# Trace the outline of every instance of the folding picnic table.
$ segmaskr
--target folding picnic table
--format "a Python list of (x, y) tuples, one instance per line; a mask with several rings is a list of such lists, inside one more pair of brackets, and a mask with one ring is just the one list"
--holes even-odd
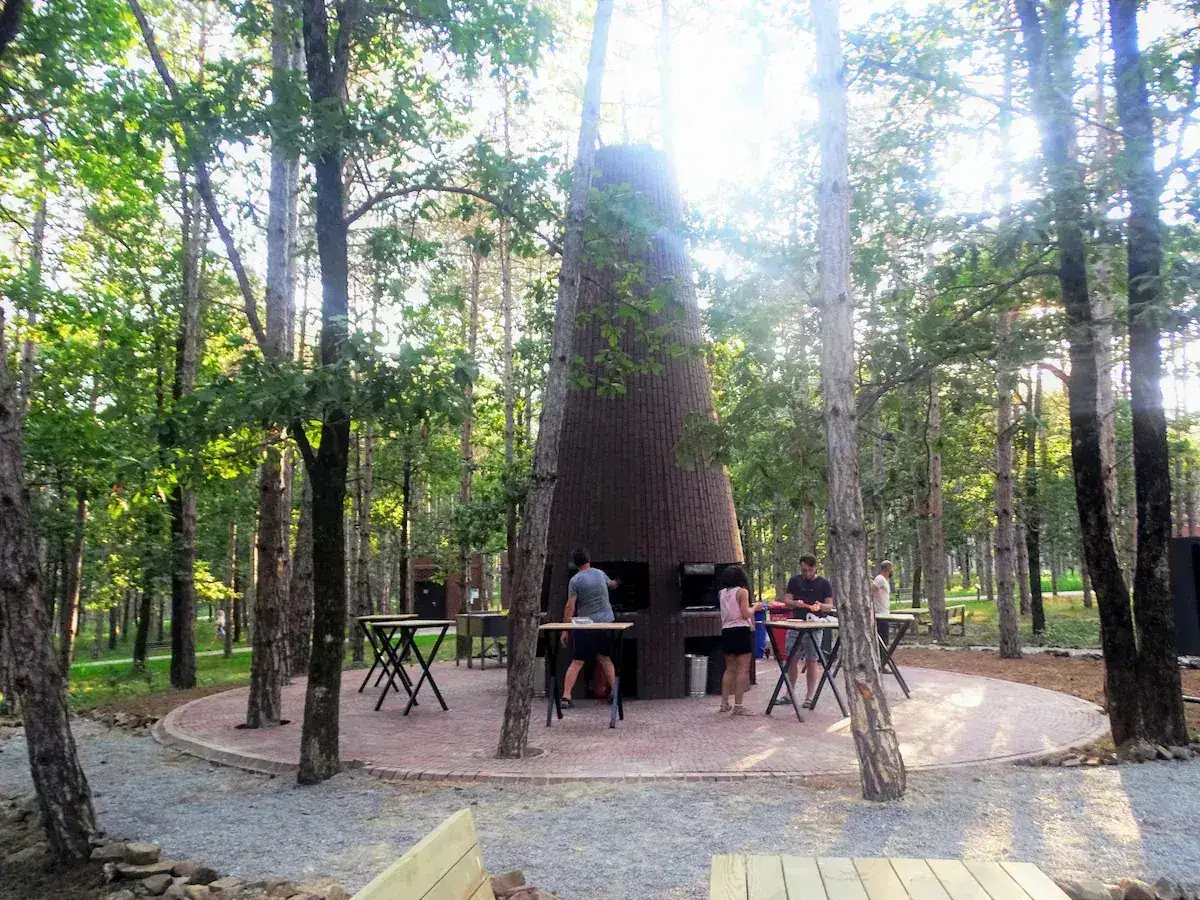
[(615, 622), (583, 624), (556, 622), (539, 625), (539, 632), (546, 633), (546, 683), (547, 703), (546, 726), (551, 727), (553, 715), (557, 712), (557, 718), (563, 718), (559, 694), (557, 675), (557, 663), (559, 647), (558, 634), (569, 632), (588, 631), (605, 631), (613, 633), (616, 638), (616, 649), (612, 659), (615, 675), (611, 699), (610, 728), (615, 728), (618, 717), (623, 721), (623, 705), (620, 692), (620, 674), (623, 655), (623, 633), (634, 625), (629, 622)]
[(838, 629), (837, 620), (830, 618), (825, 621), (811, 621), (796, 619), (772, 621), (766, 624), (768, 628), (796, 632), (799, 636), (785, 656), (777, 652), (775, 657), (780, 669), (779, 679), (768, 703), (766, 714), (770, 714), (780, 691), (785, 689), (799, 723), (804, 721), (791, 684), (788, 678), (788, 668), (797, 658), (804, 640), (809, 640), (822, 666), (822, 676), (813, 699), (814, 707), (824, 685), (827, 681), (844, 715), (849, 714), (834, 682), (830, 677), (830, 667), (834, 664), (840, 644), (840, 634), (827, 655), (818, 636), (824, 632)]
[(359, 693), (363, 692), (376, 668), (381, 667), (381, 671), (375, 682), (375, 687), (388, 673), (388, 660), (383, 652), (376, 635), (370, 625), (376, 623), (398, 622), (417, 618), (415, 614), (406, 613), (396, 614), (377, 614), (358, 616), (355, 621), (372, 648), (374, 659), (358, 690)]
[[(391, 672), (374, 709), (380, 709), (389, 691), (403, 688), (410, 698), (404, 710), (404, 715), (408, 715), (412, 707), (417, 704), (417, 697), (421, 688), (427, 680), (443, 710), (449, 710), (430, 671), (430, 665), (433, 661), (449, 628), (455, 624), (452, 620), (409, 618), (411, 619), (375, 621), (368, 623), (368, 628), (377, 632), (379, 645), (386, 657), (385, 672)], [(439, 628), (437, 638), (427, 660), (415, 642), (417, 630)], [(414, 684), (403, 664), (411, 651), (422, 671), (419, 680)], [(394, 639), (398, 631), (400, 636), (398, 646)]]

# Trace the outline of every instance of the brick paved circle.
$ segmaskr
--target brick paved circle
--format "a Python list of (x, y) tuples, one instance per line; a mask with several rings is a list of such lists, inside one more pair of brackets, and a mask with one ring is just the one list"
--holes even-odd
[[(747, 704), (757, 716), (738, 719), (716, 713), (719, 698), (628, 702), (625, 721), (610, 731), (607, 704), (585, 700), (547, 730), (544, 701), (535, 699), (530, 743), (546, 752), (524, 760), (493, 759), (504, 705), (505, 672), (498, 669), (480, 670), (439, 663), (433, 670), (451, 711), (443, 713), (426, 687), (420, 707), (404, 718), (400, 699), (389, 696), (382, 710), (375, 713), (376, 689), (356, 693), (364, 673), (348, 670), (343, 677), (341, 718), (343, 762), (355, 761), (381, 779), (532, 781), (538, 783), (585, 780), (701, 780), (856, 774), (857, 766), (847, 720), (841, 719), (832, 697), (823, 696), (819, 708), (799, 724), (790, 708), (777, 708), (771, 716), (761, 715), (774, 683), (774, 663), (760, 662), (760, 684), (748, 693)], [(914, 697), (906, 701), (889, 677), (888, 694), (905, 761), (912, 770), (1014, 760), (1089, 743), (1107, 732), (1107, 721), (1099, 707), (1074, 697), (1027, 685), (948, 672), (910, 668), (904, 670)], [(172, 711), (153, 731), (161, 743), (214, 762), (272, 774), (296, 770), (305, 683), (300, 680), (284, 688), (284, 714), (293, 724), (266, 731), (236, 729), (243, 720), (248, 689), (237, 689), (196, 700)]]

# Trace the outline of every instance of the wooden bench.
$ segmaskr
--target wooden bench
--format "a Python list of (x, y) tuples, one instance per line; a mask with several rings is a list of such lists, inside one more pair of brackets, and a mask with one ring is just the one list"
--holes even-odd
[[(954, 605), (947, 607), (948, 632), (957, 626), (959, 634), (965, 636), (966, 605)], [(927, 634), (932, 632), (930, 612), (926, 606), (918, 609), (898, 608), (894, 612), (910, 613), (917, 618), (917, 629), (923, 629)]]
[(495, 900), (489, 876), (483, 864), (471, 809), (463, 809), (446, 820), (354, 896), (350, 900)]
[(870, 858), (863, 859), (725, 855), (712, 857), (709, 900), (913, 900), (1067, 900), (1067, 895), (1047, 876), (1032, 863)]

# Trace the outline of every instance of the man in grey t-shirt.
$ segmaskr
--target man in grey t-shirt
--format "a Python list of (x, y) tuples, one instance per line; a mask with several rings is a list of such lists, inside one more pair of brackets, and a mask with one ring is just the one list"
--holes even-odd
[[(617, 582), (610, 580), (604, 572), (591, 567), (587, 550), (577, 549), (573, 554), (573, 562), (578, 571), (570, 580), (568, 588), (568, 599), (564, 613), (564, 622), (571, 622), (574, 617), (586, 617), (595, 622), (613, 622), (615, 619), (609, 598), (609, 587), (617, 588)], [(579, 674), (586, 662), (596, 660), (609, 684), (615, 684), (615, 671), (610, 654), (610, 635), (606, 632), (576, 631), (573, 635), (572, 661), (565, 675), (562, 694), (562, 703), (570, 708), (572, 691)], [(563, 644), (567, 642), (568, 632), (562, 634)]]

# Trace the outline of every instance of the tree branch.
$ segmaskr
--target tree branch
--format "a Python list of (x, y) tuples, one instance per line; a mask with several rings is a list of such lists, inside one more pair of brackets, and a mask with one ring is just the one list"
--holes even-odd
[(551, 252), (561, 255), (561, 246), (551, 238), (541, 233), (538, 228), (517, 212), (502, 198), (468, 188), (431, 183), (424, 183), (416, 185), (388, 188), (376, 194), (349, 214), (346, 219), (346, 225), (351, 225), (382, 202), (422, 192), (441, 193), (449, 193), (472, 197), (493, 205), (508, 217), (516, 221), (546, 243)]
[[(267, 355), (267, 339), (257, 312), (257, 303), (239, 250), (217, 204), (208, 169), (200, 150), (200, 140), (181, 115), (178, 122), (184, 131), (190, 159), (195, 172), (196, 184), (208, 214), (220, 236), (244, 301), (244, 309), (250, 328), (260, 348)], [(137, 21), (149, 54), (172, 102), (178, 109), (181, 105), (178, 86), (171, 74), (159, 49), (152, 28), (138, 0), (128, 0), (132, 12)]]

